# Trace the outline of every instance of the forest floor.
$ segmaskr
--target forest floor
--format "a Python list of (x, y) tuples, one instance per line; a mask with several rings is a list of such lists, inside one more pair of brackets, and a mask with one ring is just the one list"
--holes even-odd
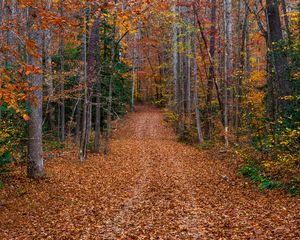
[(171, 129), (163, 125), (163, 115), (160, 110), (146, 106), (139, 106), (136, 113), (131, 113), (123, 120), (118, 121), (111, 144), (112, 153), (108, 156), (90, 155), (88, 160), (82, 164), (78, 162), (78, 158), (75, 150), (66, 151), (55, 157), (46, 154), (47, 177), (37, 182), (26, 179), (23, 168), (13, 173), (9, 182), (1, 192), (0, 205), (0, 239), (134, 239), (277, 239), (300, 239), (300, 197), (291, 198), (279, 191), (261, 192), (245, 179), (237, 176), (235, 161), (218, 149), (202, 151), (178, 142)]

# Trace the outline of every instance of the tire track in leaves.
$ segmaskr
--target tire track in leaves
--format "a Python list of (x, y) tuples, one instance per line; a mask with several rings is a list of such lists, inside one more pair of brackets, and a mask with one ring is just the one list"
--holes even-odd
[(119, 205), (117, 211), (113, 213), (105, 223), (105, 232), (103, 236), (106, 239), (115, 239), (119, 238), (123, 236), (126, 229), (131, 223), (127, 221), (128, 217), (134, 209), (141, 201), (141, 193), (146, 185), (146, 180), (149, 169), (147, 165), (143, 165), (139, 172), (135, 177), (136, 178), (134, 186), (128, 186), (130, 187), (127, 191), (132, 191), (131, 197), (127, 199)]

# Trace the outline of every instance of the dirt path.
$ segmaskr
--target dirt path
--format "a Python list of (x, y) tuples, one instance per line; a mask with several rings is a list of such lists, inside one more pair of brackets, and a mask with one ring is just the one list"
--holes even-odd
[(289, 198), (278, 192), (261, 193), (243, 179), (237, 177), (230, 160), (224, 160), (218, 152), (207, 151), (203, 152), (177, 142), (176, 138), (170, 129), (162, 125), (162, 114), (159, 110), (148, 107), (138, 107), (137, 113), (131, 114), (117, 126), (111, 146), (112, 154), (106, 158), (93, 155), (85, 164), (79, 164), (74, 153), (70, 152), (58, 158), (47, 160), (48, 177), (39, 183), (31, 182), (19, 173), (15, 174), (13, 183), (2, 193), (3, 201), (0, 207), (0, 239), (238, 239), (300, 239), (300, 198)]

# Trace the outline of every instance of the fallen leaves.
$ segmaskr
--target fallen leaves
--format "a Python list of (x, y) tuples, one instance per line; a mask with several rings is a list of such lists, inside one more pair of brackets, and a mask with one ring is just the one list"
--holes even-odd
[(89, 159), (83, 164), (79, 163), (74, 148), (53, 158), (46, 158), (48, 177), (40, 182), (29, 181), (22, 173), (23, 168), (13, 174), (11, 182), (1, 193), (0, 216), (0, 239), (7, 239), (238, 239), (300, 239), (299, 198), (289, 198), (279, 192), (261, 193), (235, 174), (234, 164), (220, 156), (219, 151), (201, 151), (177, 142), (175, 136), (170, 129), (162, 125), (162, 114), (159, 110), (147, 107), (137, 107), (137, 113), (131, 114), (124, 120), (118, 121), (112, 143), (112, 154), (107, 157), (91, 154)]

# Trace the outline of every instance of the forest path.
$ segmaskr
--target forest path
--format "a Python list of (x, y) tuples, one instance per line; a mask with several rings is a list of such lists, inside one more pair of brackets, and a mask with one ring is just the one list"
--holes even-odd
[(37, 183), (29, 181), (22, 175), (16, 173), (14, 185), (8, 186), (3, 195), (5, 203), (0, 206), (0, 239), (171, 239), (300, 239), (300, 205), (299, 198), (290, 198), (279, 192), (271, 192), (261, 193), (243, 179), (237, 177), (233, 166), (234, 161), (224, 159), (218, 151), (201, 151), (178, 142), (171, 129), (163, 125), (163, 115), (160, 110), (147, 106), (137, 106), (137, 113), (132, 113), (118, 123), (111, 144), (112, 153), (107, 157), (92, 154), (84, 164), (79, 164), (75, 152), (69, 151), (57, 158), (47, 160), (48, 178)]

